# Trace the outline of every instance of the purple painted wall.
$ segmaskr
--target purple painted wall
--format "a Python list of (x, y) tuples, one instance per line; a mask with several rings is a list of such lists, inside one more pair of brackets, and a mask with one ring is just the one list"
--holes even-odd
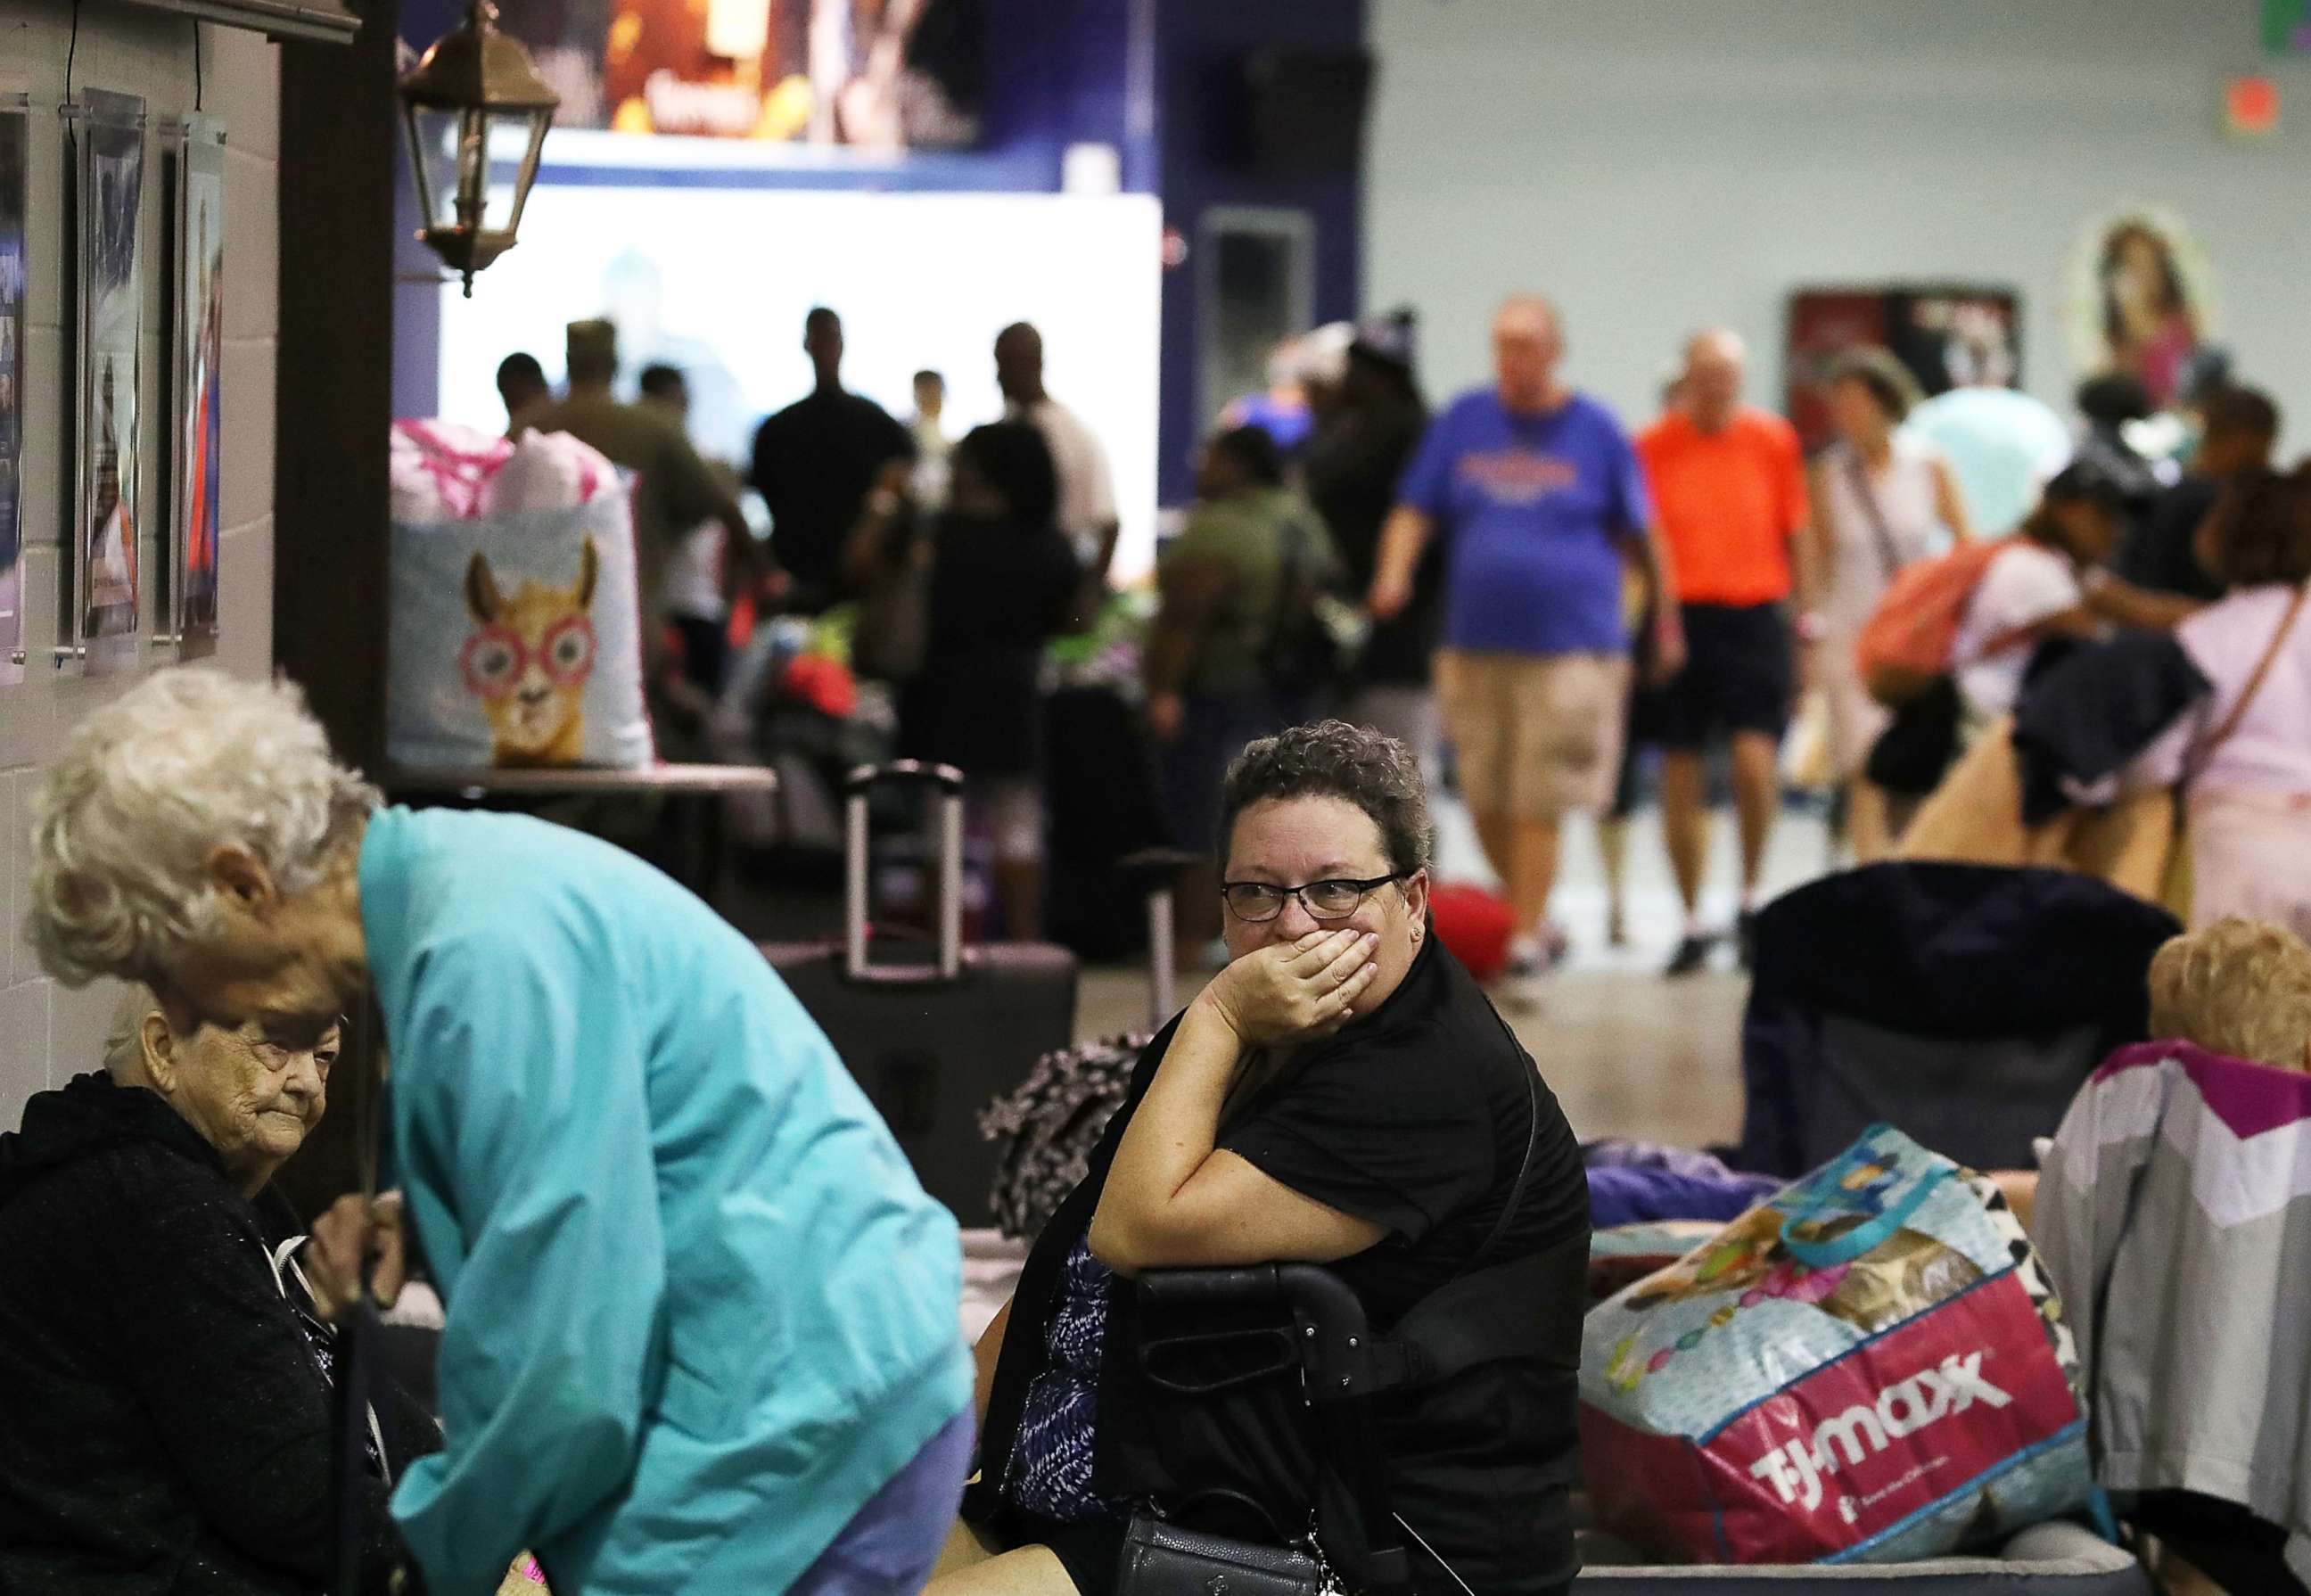
[(1153, 193), (1160, 178), (1155, 90), (1160, 0), (988, 0), (990, 53), (983, 137), (985, 152), (1004, 154), (1016, 162), (1033, 158), (1045, 162), (1042, 188), (1059, 188), (1061, 156), (1068, 144), (1096, 143), (1114, 145), (1121, 153), (1124, 189)]
[[(1352, 51), (1363, 48), (1366, 35), (1366, 0), (1164, 0), (1158, 33), (1157, 65), (1161, 132), (1161, 195), (1167, 225), (1192, 242), (1204, 211), (1215, 205), (1252, 205), (1305, 211), (1314, 224), (1313, 323), (1356, 317), (1361, 310), (1361, 161), (1337, 175), (1260, 173), (1216, 156), (1199, 125), (1210, 112), (1208, 78), (1222, 65), (1256, 51)], [(1209, 417), (1199, 414), (1197, 359), (1200, 313), (1193, 257), (1166, 273), (1163, 303), (1159, 498), (1165, 506), (1185, 503), (1192, 495), (1190, 458)]]

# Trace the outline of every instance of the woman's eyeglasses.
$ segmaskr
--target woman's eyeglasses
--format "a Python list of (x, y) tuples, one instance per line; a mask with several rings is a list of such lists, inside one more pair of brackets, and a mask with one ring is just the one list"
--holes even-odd
[(1286, 900), (1296, 896), (1311, 918), (1321, 921), (1343, 920), (1354, 914), (1374, 891), (1403, 878), (1400, 872), (1365, 879), (1329, 878), (1295, 886), (1251, 882), (1223, 883), (1220, 892), (1230, 911), (1240, 920), (1255, 924), (1273, 920), (1281, 913)]

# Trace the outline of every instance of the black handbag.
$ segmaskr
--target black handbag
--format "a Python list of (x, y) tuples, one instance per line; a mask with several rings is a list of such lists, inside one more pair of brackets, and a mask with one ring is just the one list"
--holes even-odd
[(1119, 1573), (1118, 1596), (1323, 1596), (1335, 1589), (1317, 1558), (1299, 1546), (1267, 1546), (1194, 1531), (1144, 1513), (1133, 1516), (1125, 1539)]
[(1937, 678), (1929, 692), (1896, 711), (1891, 722), (1871, 749), (1865, 767), (1866, 777), (1875, 785), (1897, 797), (1922, 798), (1934, 793), (1959, 753), (1964, 709), (1954, 678), (1947, 675)]
[(1322, 529), (1303, 507), (1290, 510), (1279, 533), (1279, 566), (1276, 605), (1261, 654), (1262, 671), (1271, 687), (1287, 699), (1304, 699), (1340, 690), (1353, 680), (1367, 628), (1356, 613), (1330, 592), (1334, 570)]

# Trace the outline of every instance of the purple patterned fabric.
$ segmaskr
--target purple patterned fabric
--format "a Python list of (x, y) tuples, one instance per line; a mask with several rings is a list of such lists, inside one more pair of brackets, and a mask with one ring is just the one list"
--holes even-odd
[(1112, 1276), (1090, 1252), (1086, 1241), (1078, 1241), (1063, 1269), (1057, 1304), (1045, 1336), (1046, 1363), (1030, 1384), (1004, 1479), (1004, 1495), (1020, 1508), (1061, 1523), (1124, 1517), (1125, 1507), (1099, 1496), (1092, 1488), (1096, 1392)]

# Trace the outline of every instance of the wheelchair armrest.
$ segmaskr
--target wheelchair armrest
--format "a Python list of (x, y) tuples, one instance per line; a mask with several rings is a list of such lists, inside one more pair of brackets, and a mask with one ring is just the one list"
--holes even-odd
[(1350, 1288), (1328, 1269), (1302, 1262), (1222, 1269), (1150, 1270), (1139, 1277), (1138, 1286), (1143, 1306), (1168, 1312), (1279, 1306), (1290, 1314), (1310, 1400), (1319, 1403), (1365, 1396), (1405, 1380), (1410, 1351), (1373, 1337), (1364, 1306)]
[(1365, 1314), (1360, 1301), (1337, 1276), (1318, 1265), (1283, 1263), (1221, 1268), (1153, 1269), (1140, 1275), (1138, 1284), (1143, 1304), (1164, 1310), (1284, 1305), (1300, 1321), (1316, 1326), (1319, 1333), (1363, 1337), (1366, 1332)]
[(1365, 1343), (1370, 1339), (1367, 1318), (1361, 1302), (1339, 1277), (1322, 1266), (1290, 1263), (1275, 1266), (1282, 1298), (1304, 1328), (1312, 1327), (1316, 1339), (1338, 1339), (1343, 1342), (1351, 1338)]
[(1229, 1268), (1160, 1269), (1145, 1271), (1137, 1280), (1140, 1302), (1148, 1308), (1169, 1312), (1275, 1305), (1282, 1300), (1278, 1265), (1258, 1265)]

